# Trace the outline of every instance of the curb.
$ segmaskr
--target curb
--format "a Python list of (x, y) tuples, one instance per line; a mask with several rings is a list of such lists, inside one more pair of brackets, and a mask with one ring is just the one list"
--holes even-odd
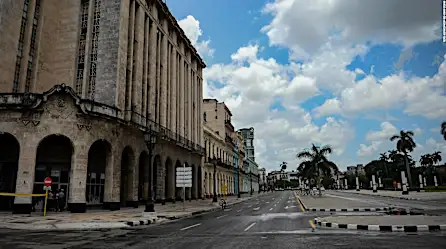
[[(419, 198), (405, 197), (395, 196), (391, 196), (376, 194), (369, 194), (354, 192), (345, 192), (347, 193), (351, 193), (367, 196), (372, 196), (385, 197), (397, 199), (410, 200), (414, 200), (421, 201), (423, 200)], [(341, 192), (342, 194), (342, 191)]]
[(446, 231), (446, 225), (369, 225), (347, 224), (342, 224), (327, 222), (320, 221), (320, 218), (315, 218), (314, 223), (321, 227), (333, 228), (353, 230), (375, 231), (394, 232), (429, 232)]
[(155, 223), (156, 223), (156, 218), (151, 218), (153, 219), (145, 219), (130, 221), (125, 222), (125, 224), (131, 227), (137, 226), (148, 225)]
[(314, 208), (306, 209), (306, 211), (317, 212), (366, 212), (385, 211), (390, 211), (393, 209), (390, 207), (385, 207), (383, 208), (352, 208), (334, 209), (318, 208)]
[(303, 207), (304, 207), (305, 211), (314, 212), (366, 212), (385, 211), (390, 211), (394, 209), (393, 207), (373, 208), (344, 208), (338, 209), (334, 208), (308, 208), (300, 198), (299, 196), (298, 199), (298, 200)]

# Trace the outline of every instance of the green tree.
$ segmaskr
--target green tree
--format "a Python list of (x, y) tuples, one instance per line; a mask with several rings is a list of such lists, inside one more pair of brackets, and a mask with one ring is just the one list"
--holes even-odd
[(405, 164), (409, 181), (409, 185), (412, 186), (412, 179), (410, 170), (410, 166), (408, 158), (408, 153), (413, 151), (416, 146), (416, 145), (413, 139), (414, 133), (411, 131), (407, 131), (401, 130), (399, 135), (395, 135), (390, 138), (391, 142), (397, 140), (396, 147), (397, 151), (398, 151), (404, 154), (405, 160)]
[(441, 125), (441, 133), (443, 136), (445, 141), (446, 139), (446, 122), (443, 122)]
[(335, 163), (332, 162), (327, 159), (327, 156), (332, 153), (332, 148), (328, 145), (321, 147), (312, 144), (311, 150), (305, 150), (297, 154), (296, 157), (299, 159), (306, 159), (299, 166), (301, 170), (306, 177), (311, 178), (315, 176), (316, 180), (316, 185), (319, 190), (319, 196), (322, 195), (320, 187), (320, 175), (321, 171), (324, 175), (330, 176), (332, 171), (338, 172), (338, 168)]

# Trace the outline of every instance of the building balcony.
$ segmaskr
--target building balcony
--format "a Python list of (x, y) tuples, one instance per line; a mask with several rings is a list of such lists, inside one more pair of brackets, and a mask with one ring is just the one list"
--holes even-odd
[(225, 138), (225, 142), (231, 146), (229, 147), (235, 147), (235, 144), (232, 138), (227, 134), (226, 134)]
[[(86, 122), (91, 122), (90, 118), (93, 116), (115, 121), (117, 126), (124, 125), (140, 130), (145, 134), (150, 133), (150, 136), (144, 136), (153, 139), (155, 136), (157, 142), (164, 140), (178, 145), (190, 151), (201, 155), (205, 155), (205, 148), (166, 128), (155, 122), (151, 119), (140, 114), (132, 110), (122, 110), (113, 106), (87, 99), (82, 99), (71, 87), (64, 84), (55, 85), (55, 86), (43, 93), (0, 93), (0, 109), (15, 109), (23, 112), (28, 119), (33, 122), (37, 122), (40, 116), (43, 111), (41, 105), (47, 101), (52, 94), (62, 93), (68, 95), (73, 99), (74, 103), (81, 111), (81, 115), (85, 116)], [(111, 128), (113, 133), (117, 132), (116, 129)]]
[(235, 129), (231, 122), (231, 120), (225, 120), (225, 126), (230, 130), (231, 130), (233, 133)]

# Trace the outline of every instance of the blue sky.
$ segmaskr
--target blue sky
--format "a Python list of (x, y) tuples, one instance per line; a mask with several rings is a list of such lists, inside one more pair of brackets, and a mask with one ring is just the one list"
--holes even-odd
[[(416, 131), (416, 140), (420, 147), (415, 156), (435, 150), (445, 150), (438, 128), (444, 117), (446, 100), (438, 91), (442, 91), (438, 82), (446, 79), (439, 69), (444, 61), (446, 46), (439, 40), (438, 31), (429, 33), (427, 27), (435, 27), (437, 21), (429, 17), (438, 11), (435, 4), (426, 7), (431, 13), (416, 14), (417, 3), (411, 0), (400, 6), (417, 16), (405, 22), (388, 18), (388, 24), (357, 15), (345, 16), (341, 12), (351, 6), (339, 4), (331, 9), (306, 15), (300, 4), (313, 5), (303, 0), (286, 0), (288, 6), (272, 0), (268, 7), (266, 1), (254, 0), (235, 0), (219, 1), (197, 0), (168, 0), (167, 4), (174, 15), (182, 26), (192, 20), (198, 21), (201, 34), (195, 42), (203, 44), (208, 41), (208, 47), (213, 49), (212, 55), (200, 51), (209, 67), (203, 73), (209, 84), (205, 90), (209, 95), (225, 102), (233, 111), (235, 126), (254, 126), (256, 131), (257, 156), (260, 166), (272, 170), (282, 161), (295, 162), (294, 154), (313, 142), (319, 144), (331, 144), (337, 151), (332, 158), (342, 169), (351, 164), (366, 163), (392, 147), (386, 136), (401, 129)], [(357, 7), (379, 12), (387, 3), (367, 4)], [(242, 55), (241, 47), (248, 48), (244, 51), (255, 51), (253, 56), (244, 55), (244, 59), (234, 60), (233, 55)], [(272, 131), (269, 124), (277, 121), (276, 130), (283, 126), (283, 133), (274, 135), (277, 131)], [(340, 105), (334, 109), (328, 107), (328, 99), (332, 99)], [(284, 70), (293, 77), (283, 77)], [(337, 36), (333, 36), (333, 29), (339, 30)], [(186, 21), (188, 15), (194, 18)], [(434, 103), (440, 107), (432, 107)]]

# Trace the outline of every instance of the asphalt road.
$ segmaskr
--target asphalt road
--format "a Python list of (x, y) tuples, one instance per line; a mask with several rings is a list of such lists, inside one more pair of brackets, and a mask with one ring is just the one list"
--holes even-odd
[(444, 234), (438, 233), (423, 234), (383, 233), (358, 231), (324, 230), (317, 229), (313, 232), (309, 223), (315, 216), (321, 214), (302, 213), (292, 191), (280, 191), (255, 198), (243, 203), (238, 204), (228, 209), (205, 214), (177, 221), (148, 227), (125, 230), (86, 231), (76, 232), (31, 232), (4, 230), (0, 230), (0, 249), (5, 248), (11, 249), (24, 248), (44, 248), (48, 249), (57, 248), (101, 249), (128, 248), (134, 249), (139, 248), (179, 248), (184, 249), (219, 248), (333, 248), (444, 248), (446, 241)]

